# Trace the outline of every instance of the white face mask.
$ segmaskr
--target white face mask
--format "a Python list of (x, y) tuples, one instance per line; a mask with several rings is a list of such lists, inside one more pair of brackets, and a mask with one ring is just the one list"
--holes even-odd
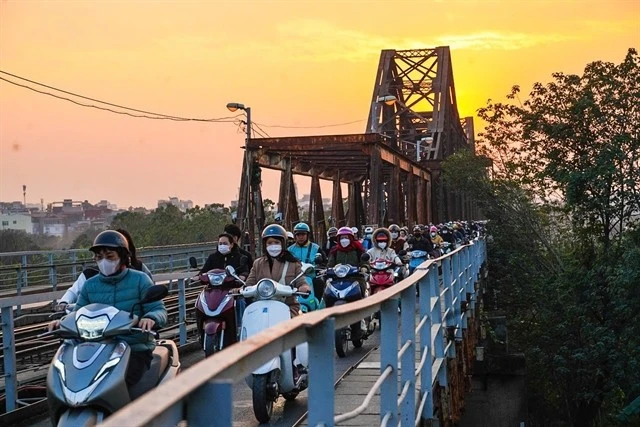
[(431, 238), (436, 237), (437, 232), (436, 234), (436, 232), (431, 232), (431, 237), (433, 237)]
[(230, 253), (231, 249), (229, 245), (218, 244), (218, 250), (221, 254), (225, 255), (229, 253)]
[(378, 244), (379, 248), (384, 249), (386, 248), (387, 244), (386, 242), (378, 242)]
[(398, 233), (391, 233), (392, 240), (393, 239), (397, 239), (398, 237)]
[(276, 257), (281, 254), (282, 250), (282, 246), (279, 244), (275, 244), (267, 246), (267, 250), (268, 254), (272, 257)]
[(120, 260), (111, 261), (106, 259), (102, 259), (97, 261), (98, 266), (100, 273), (105, 276), (109, 276), (115, 273), (118, 269), (120, 265)]
[(351, 241), (347, 238), (348, 239), (342, 239), (341, 238), (340, 243), (342, 247), (346, 247), (349, 246), (350, 242)]

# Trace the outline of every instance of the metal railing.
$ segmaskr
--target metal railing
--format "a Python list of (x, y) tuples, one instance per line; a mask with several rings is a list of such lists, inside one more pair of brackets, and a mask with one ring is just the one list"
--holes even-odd
[[(197, 368), (188, 370), (127, 406), (107, 419), (103, 426), (155, 426), (176, 425), (185, 420), (189, 426), (232, 426), (233, 410), (232, 384), (237, 380), (243, 378), (266, 361), (303, 342), (309, 345), (309, 377), (308, 400), (308, 422), (310, 426), (331, 426), (356, 416), (366, 409), (375, 393), (380, 390), (380, 418), (382, 426), (391, 425), (414, 426), (425, 420), (435, 420), (433, 386), (448, 387), (446, 359), (456, 357), (455, 341), (462, 340), (468, 318), (474, 315), (481, 266), (486, 260), (485, 240), (476, 240), (470, 245), (462, 247), (439, 259), (426, 261), (408, 278), (382, 292), (359, 301), (327, 309), (311, 312), (282, 323), (233, 346), (233, 351), (223, 351), (198, 363)], [(377, 311), (381, 311), (381, 376), (360, 406), (351, 412), (335, 416), (333, 378), (334, 362), (333, 351), (335, 330), (359, 321)], [(401, 347), (398, 351), (398, 296), (401, 303)], [(421, 352), (420, 362), (416, 365), (415, 347), (419, 341)], [(413, 392), (418, 380), (420, 385), (420, 398), (418, 403)], [(416, 327), (416, 299), (419, 307), (419, 321)], [(399, 364), (405, 367), (398, 379)], [(402, 383), (402, 392), (398, 394), (398, 380)], [(416, 286), (420, 295), (416, 298)]]
[[(3, 362), (5, 384), (6, 412), (18, 409), (18, 375), (16, 359), (14, 317), (14, 307), (26, 304), (55, 301), (63, 295), (64, 291), (55, 291), (0, 299), (0, 308), (1, 314)], [(186, 316), (187, 312), (186, 301), (186, 281), (194, 275), (193, 271), (159, 274), (154, 276), (155, 284), (166, 284), (170, 285), (177, 281), (178, 305), (178, 323), (171, 326), (178, 327), (178, 344), (183, 345), (187, 343), (187, 329)]]
[[(74, 282), (86, 266), (94, 265), (92, 255), (87, 249), (70, 249), (68, 250), (10, 252), (0, 253), (0, 290), (16, 289), (18, 296), (25, 288), (46, 285), (51, 286), (51, 291), (56, 291), (58, 284)], [(152, 273), (163, 273), (184, 270), (189, 266), (188, 259), (192, 256), (197, 257), (199, 265), (203, 265), (208, 255), (216, 249), (217, 242), (200, 243), (139, 248), (137, 257), (145, 263)]]

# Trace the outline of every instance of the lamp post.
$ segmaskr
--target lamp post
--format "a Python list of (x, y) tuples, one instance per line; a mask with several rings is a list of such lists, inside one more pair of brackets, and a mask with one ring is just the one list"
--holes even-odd
[[(253, 232), (253, 224), (248, 224), (245, 222), (249, 217), (248, 212), (249, 210), (251, 181), (252, 177), (248, 149), (251, 138), (251, 108), (239, 103), (228, 103), (226, 106), (229, 111), (234, 112), (238, 110), (243, 110), (246, 114), (246, 138), (244, 160), (244, 178), (246, 181), (246, 194), (239, 194), (240, 198), (244, 198), (245, 204), (243, 212), (238, 212), (244, 216), (239, 218), (242, 223), (242, 228), (244, 232), (244, 226), (248, 226), (250, 231)], [(259, 238), (256, 247), (258, 253), (261, 253), (261, 242)], [(249, 236), (254, 241), (255, 236)], [(239, 200), (238, 207), (242, 206), (241, 205)]]

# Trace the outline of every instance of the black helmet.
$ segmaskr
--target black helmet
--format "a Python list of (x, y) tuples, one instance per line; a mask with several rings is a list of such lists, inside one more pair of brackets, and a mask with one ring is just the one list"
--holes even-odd
[(266, 226), (262, 233), (262, 239), (263, 241), (268, 238), (271, 237), (280, 239), (284, 242), (287, 238), (287, 231), (281, 226), (277, 224), (272, 224), (267, 226)]
[(92, 247), (88, 250), (95, 252), (102, 247), (113, 248), (121, 252), (129, 253), (129, 246), (127, 240), (124, 235), (114, 230), (107, 230), (98, 234), (94, 240)]

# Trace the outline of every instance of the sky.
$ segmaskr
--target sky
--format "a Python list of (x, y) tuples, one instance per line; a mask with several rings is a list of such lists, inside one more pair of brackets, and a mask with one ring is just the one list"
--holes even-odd
[[(528, 0), (316, 1), (294, 0), (178, 1), (0, 0), (0, 70), (88, 97), (136, 109), (189, 118), (221, 118), (233, 116), (225, 107), (228, 102), (239, 102), (251, 107), (252, 117), (271, 136), (364, 133), (381, 49), (450, 47), (460, 116), (471, 116), (490, 99), (502, 100), (514, 84), (519, 84), (525, 97), (535, 82), (550, 82), (552, 72), (581, 73), (587, 63), (597, 60), (621, 63), (629, 47), (640, 48), (640, 0)], [(22, 186), (26, 184), (26, 203), (48, 203), (69, 199), (93, 202), (106, 199), (122, 208), (142, 206), (155, 209), (158, 200), (174, 196), (202, 205), (214, 202), (228, 204), (237, 198), (245, 135), (234, 122), (173, 121), (138, 118), (80, 106), (0, 81), (0, 201), (23, 200)], [(277, 200), (279, 173), (263, 172), (263, 197)], [(298, 196), (309, 192), (309, 179), (297, 178)], [(290, 129), (269, 126), (313, 127), (356, 122), (336, 127)], [(331, 197), (330, 187), (324, 184), (323, 197)], [(482, 129), (476, 118), (476, 133)], [(20, 81), (1, 73), (2, 78)]]

